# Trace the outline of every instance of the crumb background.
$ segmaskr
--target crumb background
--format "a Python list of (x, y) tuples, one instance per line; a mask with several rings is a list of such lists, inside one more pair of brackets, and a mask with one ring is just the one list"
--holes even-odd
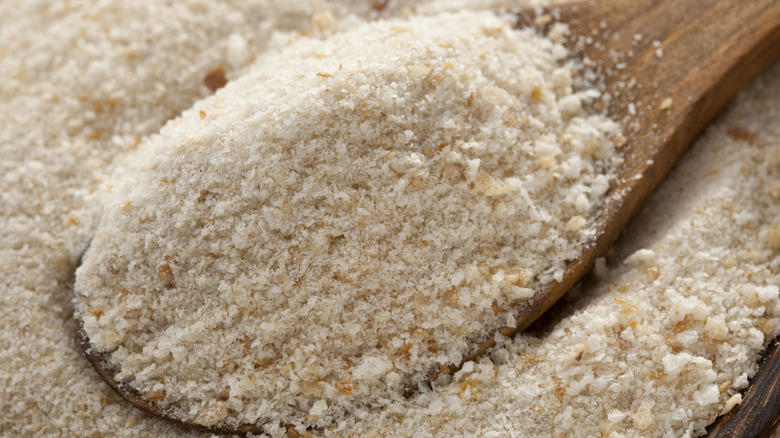
[[(87, 365), (74, 339), (70, 284), (75, 268), (97, 222), (95, 191), (122, 158), (167, 121), (212, 92), (202, 79), (220, 65), (232, 80), (260, 53), (278, 48), (297, 35), (324, 36), (377, 17), (519, 5), (502, 2), (392, 2), (381, 12), (369, 1), (238, 1), (213, 4), (200, 1), (104, 3), (65, 0), (46, 2), (7, 1), (0, 4), (0, 236), (0, 434), (6, 436), (199, 436), (138, 412), (121, 401)], [(570, 296), (562, 316), (538, 331), (519, 336), (499, 352), (460, 373), (452, 382), (442, 382), (434, 392), (346, 422), (327, 434), (363, 436), (391, 434), (413, 436), (694, 436), (726, 406), (735, 403), (735, 391), (745, 385), (763, 345), (778, 332), (777, 276), (780, 235), (777, 206), (780, 199), (780, 68), (776, 66), (753, 84), (701, 138), (598, 270), (601, 281)]]

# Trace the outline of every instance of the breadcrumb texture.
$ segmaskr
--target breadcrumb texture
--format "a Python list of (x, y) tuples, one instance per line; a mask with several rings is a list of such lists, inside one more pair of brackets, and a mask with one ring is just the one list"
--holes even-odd
[(118, 378), (145, 394), (162, 394), (159, 403), (179, 417), (205, 425), (281, 422), (325, 427), (338, 424), (350, 411), (401, 398), (405, 387), (424, 382), (429, 369), (456, 362), (499, 326), (513, 325), (516, 309), (543, 285), (561, 276), (566, 261), (576, 258), (594, 229), (594, 220), (617, 161), (609, 135), (617, 131), (616, 123), (586, 111), (584, 103), (599, 94), (594, 90), (575, 91), (574, 71), (562, 46), (529, 30), (513, 30), (511, 17), (469, 12), (370, 23), (322, 41), (305, 39), (262, 59), (245, 74), (168, 125), (125, 166), (113, 182), (96, 234), (76, 276), (76, 313), (96, 350), (109, 354)]
[[(137, 411), (114, 394), (89, 367), (76, 344), (69, 283), (79, 259), (96, 227), (102, 201), (97, 197), (113, 179), (108, 176), (171, 119), (211, 92), (202, 82), (209, 72), (221, 64), (229, 81), (238, 77), (256, 58), (302, 36), (323, 37), (371, 19), (473, 8), (493, 8), (523, 4), (501, 0), (391, 1), (379, 12), (371, 1), (245, 1), (210, 3), (182, 0), (170, 4), (156, 1), (112, 2), (61, 1), (37, 2), (11, 0), (0, 2), (0, 146), (0, 417), (0, 436), (208, 436), (178, 428)], [(469, 366), (451, 382), (438, 382), (433, 391), (379, 410), (358, 409), (340, 425), (323, 431), (279, 428), (268, 430), (274, 436), (316, 435), (349, 436), (556, 436), (670, 437), (699, 435), (716, 414), (740, 401), (737, 391), (756, 370), (756, 361), (764, 343), (777, 332), (777, 252), (780, 245), (778, 154), (780, 141), (780, 67), (775, 67), (751, 86), (693, 148), (598, 272), (602, 277), (569, 298), (568, 304), (538, 332), (522, 335), (483, 362)]]
[(405, 403), (396, 404), (339, 433), (349, 436), (380, 436), (397, 433), (404, 436), (685, 437), (704, 435), (706, 425), (741, 401), (740, 392), (757, 369), (757, 359), (765, 344), (777, 335), (780, 322), (780, 261), (776, 236), (780, 205), (780, 131), (776, 122), (780, 116), (780, 66), (776, 66), (741, 95), (724, 117), (711, 126), (650, 200), (606, 259), (597, 263), (595, 277), (570, 295), (538, 331), (519, 335), (479, 362), (467, 364), (453, 379)]

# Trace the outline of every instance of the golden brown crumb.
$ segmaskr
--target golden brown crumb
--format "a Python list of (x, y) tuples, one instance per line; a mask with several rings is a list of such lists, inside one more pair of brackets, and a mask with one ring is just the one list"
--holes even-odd
[(353, 388), (351, 383), (343, 382), (338, 382), (334, 385), (339, 392), (344, 395), (351, 395), (352, 393)]
[(660, 276), (660, 272), (658, 268), (654, 266), (650, 266), (652, 267), (645, 268), (644, 272), (651, 281), (657, 280), (656, 279)]
[(562, 400), (564, 395), (565, 391), (564, 385), (560, 382), (556, 382), (554, 385), (554, 393), (556, 397), (560, 400)]
[(449, 302), (454, 303), (458, 302), (459, 298), (457, 293), (456, 293), (454, 289), (448, 289), (448, 290), (444, 292), (444, 298)]
[(470, 379), (466, 379), (460, 386), (458, 396), (462, 396), (468, 392), (470, 396), (476, 395), (477, 389), (476, 390), (477, 381)]
[(211, 191), (207, 190), (203, 190), (200, 192), (200, 196), (197, 199), (198, 202), (201, 203), (205, 202), (209, 197), (213, 195), (213, 193)]
[(227, 84), (226, 73), (224, 68), (221, 64), (208, 72), (203, 79), (203, 83), (213, 92), (214, 92), (223, 87)]
[(528, 353), (522, 353), (519, 355), (519, 359), (524, 363), (539, 363), (543, 361), (542, 357), (536, 354)]
[(727, 130), (727, 135), (733, 139), (738, 140), (742, 140), (746, 141), (751, 142), (755, 139), (755, 134), (745, 130), (737, 128)]
[(164, 389), (161, 389), (157, 390), (147, 391), (145, 394), (145, 398), (148, 400), (153, 402), (161, 400), (165, 397), (166, 392)]
[(765, 318), (761, 318), (756, 324), (756, 328), (757, 328), (764, 334), (770, 336), (775, 332), (775, 328), (773, 323)]
[(621, 306), (621, 313), (631, 313), (636, 312), (640, 309), (638, 307), (623, 300), (615, 296), (614, 301)]
[(388, 5), (390, 0), (371, 0), (371, 4), (373, 9), (379, 11), (381, 11), (385, 9)]
[(616, 149), (621, 150), (627, 144), (627, 140), (625, 136), (621, 133), (617, 133), (612, 136), (612, 140), (614, 143)]
[(158, 267), (158, 276), (160, 280), (165, 281), (171, 278), (173, 274), (170, 265), (166, 264), (163, 264)]

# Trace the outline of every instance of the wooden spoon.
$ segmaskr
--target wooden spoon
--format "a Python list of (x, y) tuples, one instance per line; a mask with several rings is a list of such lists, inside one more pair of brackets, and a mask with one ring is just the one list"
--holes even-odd
[[(603, 75), (604, 98), (601, 103), (612, 118), (623, 123), (626, 142), (623, 151), (625, 162), (619, 170), (619, 179), (611, 190), (598, 220), (598, 232), (579, 258), (568, 265), (563, 280), (547, 286), (524, 308), (515, 325), (501, 330), (502, 336), (513, 336), (540, 316), (586, 273), (616, 238), (647, 196), (662, 180), (686, 148), (713, 117), (745, 86), (780, 57), (780, 0), (605, 0), (574, 3), (542, 10), (518, 12), (519, 25), (534, 24), (545, 32), (556, 22), (567, 23), (570, 29), (569, 46), (591, 69)], [(216, 433), (262, 433), (261, 425), (250, 424), (237, 427), (206, 427), (182, 421), (164, 412), (156, 403), (117, 381), (105, 357), (91, 348), (84, 332), (80, 331), (80, 342), (89, 361), (109, 385), (134, 406), (168, 420)], [(433, 379), (441, 372), (450, 373), (457, 370), (467, 361), (474, 360), (496, 345), (493, 335), (460, 362), (428, 374)]]
[[(780, 57), (780, 0), (603, 0), (571, 3), (534, 12), (525, 11), (518, 14), (520, 24), (535, 23), (541, 30), (547, 30), (553, 22), (567, 23), (570, 29), (569, 44), (573, 54), (603, 76), (604, 103), (609, 116), (623, 124), (626, 143), (622, 150), (625, 162), (619, 170), (618, 180), (611, 188), (597, 223), (597, 234), (579, 257), (568, 265), (562, 281), (549, 284), (522, 309), (515, 326), (500, 329), (501, 336), (511, 337), (526, 328), (549, 308), (586, 273), (614, 241), (648, 196), (665, 177), (677, 160), (703, 129), (736, 94)], [(457, 371), (465, 363), (479, 357), (495, 346), (495, 336), (491, 336), (457, 365), (449, 367), (449, 372)]]

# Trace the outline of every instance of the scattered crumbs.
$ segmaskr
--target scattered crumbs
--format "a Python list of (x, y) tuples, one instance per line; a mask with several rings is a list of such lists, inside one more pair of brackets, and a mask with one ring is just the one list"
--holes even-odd
[(543, 27), (552, 22), (554, 20), (553, 19), (552, 15), (548, 14), (542, 14), (538, 16), (537, 16), (535, 21), (535, 25), (539, 27)]
[(549, 32), (548, 36), (552, 41), (556, 43), (561, 44), (565, 43), (569, 30), (568, 25), (560, 22), (555, 22)]
[(612, 137), (616, 148), (617, 149), (619, 150), (626, 146), (627, 142), (627, 138), (621, 133), (618, 133)]
[(730, 412), (731, 410), (742, 402), (742, 397), (741, 393), (736, 393), (729, 398), (724, 405), (720, 415), (724, 415)]
[(659, 106), (659, 109), (663, 110), (667, 110), (671, 108), (673, 102), (672, 98), (667, 97), (662, 100)]

